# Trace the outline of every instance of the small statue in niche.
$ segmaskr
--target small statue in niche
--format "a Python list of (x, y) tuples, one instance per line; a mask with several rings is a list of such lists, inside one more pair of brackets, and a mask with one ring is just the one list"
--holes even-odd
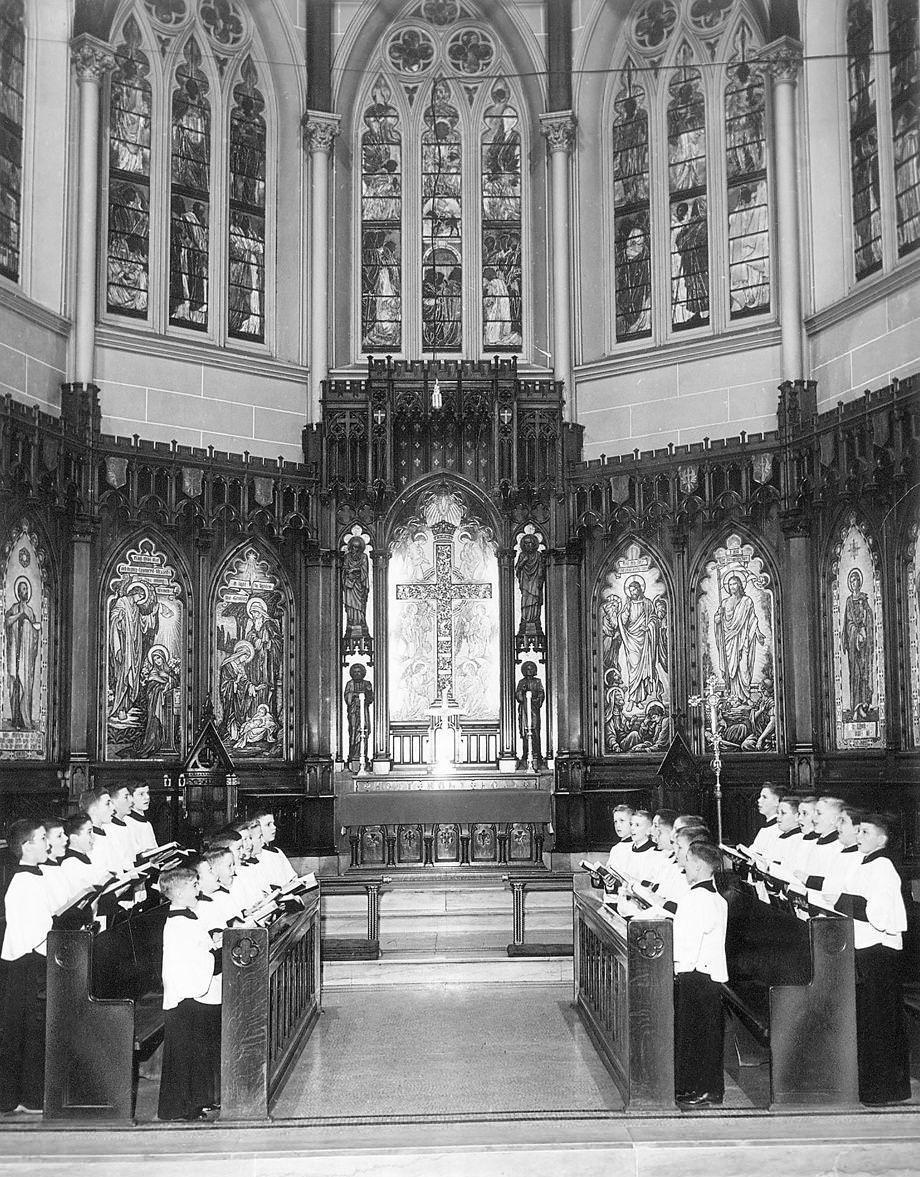
[(349, 670), (349, 681), (346, 685), (344, 693), (348, 730), (348, 748), (347, 761), (350, 771), (357, 773), (363, 770), (370, 771), (371, 767), (368, 755), (368, 746), (370, 734), (370, 709), (374, 699), (373, 685), (366, 679), (366, 667), (360, 663), (354, 663)]
[(521, 677), (514, 692), (517, 705), (519, 731), (522, 741), (522, 753), (517, 762), (517, 769), (546, 769), (547, 765), (542, 752), (541, 729), (541, 713), (545, 698), (545, 688), (537, 676), (537, 667), (533, 661), (525, 661), (521, 667)]
[(346, 627), (344, 637), (345, 653), (363, 653), (370, 654), (371, 640), (366, 618), (366, 611), (369, 592), (369, 562), (363, 537), (353, 535), (348, 540), (344, 556), (342, 580), (343, 590), (343, 603), (346, 616)]
[(541, 625), (541, 614), (546, 574), (544, 553), (540, 550), (539, 541), (536, 535), (528, 533), (521, 537), (515, 571), (520, 591), (520, 621), (516, 639), (516, 648), (520, 651), (529, 649), (544, 650), (546, 642), (545, 635)]

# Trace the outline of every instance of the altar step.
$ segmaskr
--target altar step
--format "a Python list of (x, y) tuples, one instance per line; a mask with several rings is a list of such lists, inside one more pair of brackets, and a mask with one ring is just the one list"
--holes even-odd
[[(326, 988), (406, 985), (572, 984), (572, 960), (570, 956), (509, 957), (506, 946), (513, 941), (512, 894), (499, 880), (427, 881), (426, 885), (395, 878), (380, 895), (380, 958), (376, 960), (323, 960), (323, 983)], [(565, 892), (534, 892), (526, 898), (525, 942), (557, 945), (572, 945), (572, 895)], [(367, 907), (364, 895), (324, 896), (322, 903), (322, 934), (324, 938), (356, 940), (367, 934)]]

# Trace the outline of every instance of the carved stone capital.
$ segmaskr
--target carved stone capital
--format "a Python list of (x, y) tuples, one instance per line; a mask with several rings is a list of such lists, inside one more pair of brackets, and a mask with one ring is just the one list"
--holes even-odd
[(331, 153), (335, 137), (338, 133), (340, 122), (340, 116), (329, 112), (308, 110), (303, 117), (302, 124), (305, 145), (311, 153)]
[(772, 78), (775, 84), (784, 83), (795, 84), (802, 67), (803, 59), (803, 47), (801, 42), (789, 36), (783, 36), (763, 47), (758, 56), (758, 60)]
[(550, 153), (561, 151), (569, 152), (574, 148), (576, 136), (577, 120), (572, 111), (552, 111), (539, 115), (542, 133), (547, 141), (548, 149)]
[(116, 58), (112, 48), (106, 43), (88, 34), (81, 34), (71, 42), (71, 59), (78, 81), (82, 82), (87, 81), (101, 83), (106, 72), (114, 67)]

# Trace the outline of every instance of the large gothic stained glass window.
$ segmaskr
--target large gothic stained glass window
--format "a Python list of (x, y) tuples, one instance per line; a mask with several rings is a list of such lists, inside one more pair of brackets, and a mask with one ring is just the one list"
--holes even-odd
[(651, 335), (651, 246), (649, 166), (649, 119), (644, 90), (634, 83), (632, 64), (627, 64), (623, 89), (616, 102), (613, 127), (614, 217), (616, 291), (616, 336), (618, 340), (644, 338)]
[(109, 193), (106, 303), (108, 311), (145, 319), (148, 313), (149, 265), (151, 101), (150, 64), (141, 47), (141, 30), (132, 16), (126, 23), (122, 41), (116, 49), (116, 64), (111, 78), (109, 120)]
[(25, 46), (23, 0), (0, 0), (0, 273), (14, 281), (19, 280), (21, 237), (22, 163), (24, 104), (24, 70)]
[(482, 293), (483, 348), (487, 350), (518, 349), (522, 344), (521, 251), (521, 143), (517, 110), (511, 105), (508, 84), (501, 79), (491, 88), (491, 102), (485, 111), (481, 153), (482, 212)]
[(459, 126), (460, 116), (447, 83), (439, 80), (433, 85), (430, 105), (425, 110), (422, 143), (422, 345), (423, 351), (442, 352), (460, 351), (462, 346), (462, 141)]
[(208, 80), (201, 67), (201, 53), (194, 39), (188, 42), (183, 59), (176, 72), (176, 85), (172, 97), (171, 169), (171, 217), (169, 279), (169, 323), (205, 331), (208, 323), (211, 115), (208, 97)]
[(852, 201), (854, 237), (855, 271), (858, 280), (881, 268), (882, 256), (878, 137), (876, 105), (876, 64), (871, 0), (851, 0), (848, 10), (847, 42)]
[(264, 340), (266, 168), (266, 126), (264, 116), (264, 99), (257, 86), (257, 73), (251, 58), (247, 57), (241, 69), (242, 80), (234, 87), (234, 102), (230, 122), (229, 281), (229, 315), (228, 332), (231, 337)]
[(701, 72), (691, 65), (692, 51), (687, 45), (681, 50), (679, 67), (674, 72), (669, 87), (669, 98), (667, 110), (668, 170), (671, 246), (671, 323), (675, 330), (694, 328), (709, 323), (709, 259), (707, 202), (706, 117)]
[(742, 25), (737, 47), (741, 61), (729, 66), (725, 97), (726, 154), (730, 318), (737, 319), (768, 311), (770, 300), (769, 218), (766, 163), (765, 86), (762, 74), (752, 69), (744, 58), (749, 35)]
[(380, 347), (399, 351), (402, 335), (402, 262), (401, 258), (402, 152), (398, 113), (391, 101), (391, 91), (384, 79), (379, 78), (364, 113), (361, 146), (361, 169), (362, 347), (370, 352)]
[(898, 256), (902, 258), (920, 245), (920, 104), (917, 97), (920, 84), (920, 48), (918, 44), (918, 12), (915, 0), (889, 0), (888, 26), (891, 111), (897, 245)]

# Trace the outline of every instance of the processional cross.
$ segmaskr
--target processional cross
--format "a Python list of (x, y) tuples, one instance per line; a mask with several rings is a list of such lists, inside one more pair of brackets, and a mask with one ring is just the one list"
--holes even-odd
[(475, 599), (491, 599), (493, 586), (486, 582), (455, 581), (460, 572), (453, 567), (453, 536), (455, 528), (445, 520), (433, 525), (435, 557), (433, 580), (396, 586), (396, 600), (434, 601), (436, 605), (436, 681), (435, 702), (446, 690), (448, 698), (452, 698), (453, 684), (453, 605), (455, 601)]
[(718, 844), (722, 845), (722, 799), (721, 774), (722, 766), (720, 721), (724, 696), (724, 684), (712, 674), (707, 680), (704, 694), (688, 697), (688, 705), (704, 708), (704, 712), (708, 712), (709, 722), (709, 733), (713, 747), (713, 759), (711, 763), (715, 777), (715, 792)]

